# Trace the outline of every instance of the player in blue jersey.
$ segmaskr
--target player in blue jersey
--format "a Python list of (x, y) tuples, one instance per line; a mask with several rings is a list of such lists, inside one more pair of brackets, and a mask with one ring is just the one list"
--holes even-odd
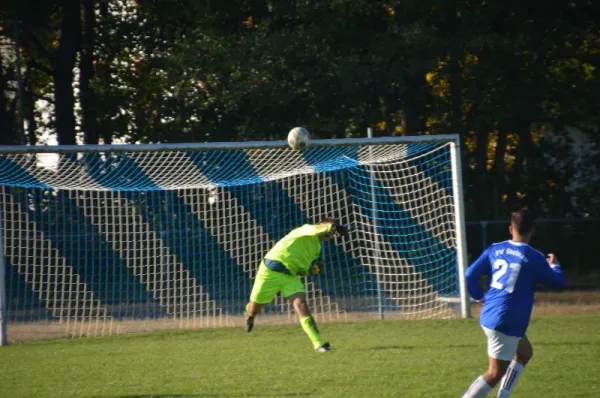
[[(488, 370), (473, 382), (463, 397), (484, 397), (500, 382), (498, 397), (508, 397), (524, 367), (531, 358), (533, 353), (531, 344), (525, 334), (529, 323), (534, 300), (534, 289), (537, 284), (558, 288), (563, 287), (565, 280), (557, 258), (552, 253), (546, 257), (528, 244), (535, 231), (535, 220), (531, 212), (523, 209), (512, 213), (509, 229), (512, 239), (507, 241), (493, 244), (484, 251), (481, 255), (466, 271), (467, 289), (473, 298), (483, 303), (480, 319), (480, 324), (487, 337), (489, 364)], [(479, 283), (483, 275), (489, 277), (489, 289), (485, 294)]]

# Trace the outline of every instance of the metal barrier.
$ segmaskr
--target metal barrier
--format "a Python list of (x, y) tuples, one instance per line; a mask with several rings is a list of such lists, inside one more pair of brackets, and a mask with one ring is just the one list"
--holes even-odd
[[(555, 253), (568, 276), (568, 286), (578, 285), (585, 287), (600, 287), (600, 218), (596, 217), (588, 218), (552, 218), (538, 219), (535, 233), (530, 243), (535, 248), (545, 253)], [(509, 220), (482, 220), (466, 222), (467, 230), (467, 248), (469, 263), (475, 260), (486, 247), (493, 243), (510, 239), (508, 228)]]

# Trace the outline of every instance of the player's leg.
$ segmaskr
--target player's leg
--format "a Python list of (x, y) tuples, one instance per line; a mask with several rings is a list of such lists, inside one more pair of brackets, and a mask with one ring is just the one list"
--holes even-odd
[(304, 287), (301, 282), (297, 277), (290, 277), (282, 290), (283, 295), (289, 299), (292, 303), (301, 325), (303, 329), (313, 344), (316, 351), (321, 352), (325, 352), (330, 350), (330, 345), (322, 339), (315, 321), (310, 312)]
[(268, 269), (261, 261), (253, 286), (249, 301), (246, 306), (246, 317), (245, 328), (246, 332), (250, 332), (254, 326), (254, 319), (261, 311), (264, 305), (270, 303), (275, 295), (280, 289), (280, 282), (277, 273)]
[(501, 380), (507, 369), (512, 359), (516, 354), (519, 338), (505, 335), (505, 334), (485, 328), (483, 328), (487, 337), (488, 353), (489, 360), (488, 369), (485, 373), (477, 378), (471, 385), (462, 398), (481, 398), (486, 396), (496, 385)]
[(515, 361), (518, 362), (524, 366), (526, 366), (531, 359), (533, 355), (533, 348), (529, 340), (526, 335), (519, 341), (516, 355), (515, 357)]
[(533, 349), (531, 344), (526, 335), (519, 342), (515, 358), (510, 363), (501, 381), (498, 397), (509, 397), (518, 379), (524, 368), (533, 356)]
[(510, 361), (499, 360), (495, 358), (490, 357), (489, 360), (488, 370), (484, 374), (479, 376), (470, 386), (463, 396), (463, 398), (483, 398), (494, 388), (506, 370)]
[(306, 294), (303, 292), (301, 293), (295, 293), (289, 297), (298, 316), (301, 326), (310, 339), (315, 349), (320, 352), (324, 352), (329, 351), (330, 345), (323, 340), (318, 329), (316, 322), (311, 314), (308, 306)]
[(260, 304), (250, 299), (246, 306), (246, 316), (253, 317), (254, 317), (260, 313), (262, 309), (265, 304)]
[(470, 386), (463, 396), (463, 398), (483, 398), (490, 392), (501, 379), (508, 366), (511, 361), (500, 360), (490, 357), (489, 360), (488, 370), (484, 374), (479, 376)]

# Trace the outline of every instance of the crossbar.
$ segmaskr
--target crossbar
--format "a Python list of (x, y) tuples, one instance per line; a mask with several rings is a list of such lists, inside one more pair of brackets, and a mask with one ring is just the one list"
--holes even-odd
[[(200, 143), (169, 143), (147, 144), (122, 144), (100, 145), (40, 145), (24, 146), (16, 145), (0, 146), (0, 153), (71, 153), (76, 152), (80, 153), (101, 152), (142, 152), (175, 151), (221, 150), (248, 149), (266, 149), (279, 148), (287, 146), (287, 141), (279, 140), (275, 141), (216, 142)], [(446, 135), (403, 136), (393, 137), (326, 139), (311, 140), (310, 147), (327, 147), (361, 145), (378, 145), (401, 144), (429, 142), (458, 142), (458, 135), (454, 134)]]

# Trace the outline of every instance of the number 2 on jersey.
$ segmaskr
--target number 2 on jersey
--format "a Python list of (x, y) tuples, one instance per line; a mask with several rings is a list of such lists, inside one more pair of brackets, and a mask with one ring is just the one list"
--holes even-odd
[[(512, 293), (521, 268), (521, 263), (508, 263), (502, 259), (496, 259), (493, 264), (493, 270), (491, 286), (499, 290), (505, 290), (509, 293)], [(501, 277), (505, 275), (507, 272), (509, 273), (508, 278), (505, 283), (500, 282)]]

